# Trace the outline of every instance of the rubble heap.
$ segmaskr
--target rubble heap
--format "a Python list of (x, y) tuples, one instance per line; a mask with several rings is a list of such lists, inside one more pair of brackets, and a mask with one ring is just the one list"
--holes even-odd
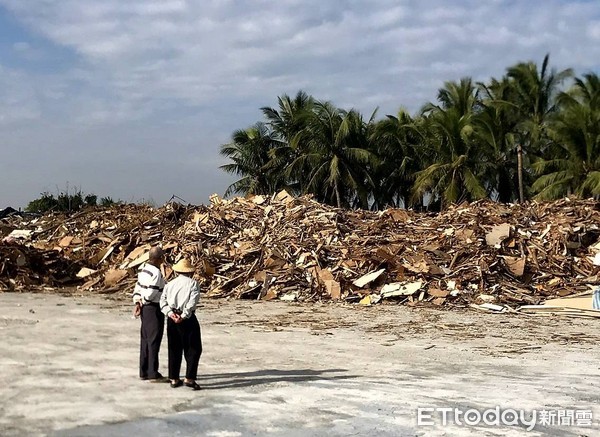
[[(157, 209), (145, 206), (125, 205), (89, 210), (70, 216), (50, 215), (27, 221), (14, 217), (0, 221), (0, 236), (12, 244), (0, 246), (1, 259), (0, 280), (14, 289), (33, 285), (23, 273), (28, 269), (41, 284), (60, 286), (79, 279), (81, 289), (130, 292), (135, 281), (136, 269), (147, 260), (149, 247), (161, 243), (170, 262), (164, 267), (166, 278), (173, 275), (168, 265), (185, 255), (196, 265), (206, 296), (273, 300), (341, 300), (373, 304), (388, 298), (411, 304), (429, 302), (438, 305), (445, 304), (498, 303), (510, 305), (537, 304), (549, 297), (573, 295), (588, 291), (597, 280), (593, 257), (600, 249), (600, 204), (593, 200), (570, 200), (524, 205), (507, 205), (484, 201), (455, 206), (437, 215), (396, 209), (379, 212), (344, 210), (320, 204), (309, 197), (294, 198), (284, 191), (274, 196), (257, 196), (228, 200), (212, 197), (210, 206), (194, 207), (171, 203)], [(4, 255), (7, 248), (22, 251), (26, 259)], [(34, 262), (33, 250), (45, 255)], [(45, 265), (45, 274), (39, 271), (39, 262)]]
[(57, 287), (63, 287), (76, 284), (79, 279), (76, 275), (82, 267), (78, 262), (74, 262), (61, 256), (59, 252), (52, 250), (41, 250), (18, 244), (0, 244), (0, 289), (12, 289), (17, 282), (22, 287), (30, 288), (42, 286)]

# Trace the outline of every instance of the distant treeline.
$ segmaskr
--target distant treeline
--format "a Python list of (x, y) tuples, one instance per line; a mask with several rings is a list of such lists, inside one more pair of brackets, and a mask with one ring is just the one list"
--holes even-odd
[(532, 199), (549, 200), (571, 195), (597, 198), (600, 194), (600, 79), (595, 72), (576, 77), (570, 69), (559, 71), (551, 69), (547, 55), (540, 66), (533, 62), (519, 63), (507, 69), (504, 76), (479, 84), (468, 78), (446, 83), (438, 92), (436, 103), (427, 103), (414, 116), (403, 110), (376, 120), (376, 112), (366, 119), (359, 111), (341, 109), (328, 102), (320, 101), (301, 91), (295, 97), (279, 96), (277, 108), (261, 108), (264, 119), (251, 127), (234, 132), (230, 143), (221, 146), (220, 152), (230, 160), (222, 169), (239, 177), (228, 189), (226, 194), (271, 194), (284, 188), (296, 194), (311, 193), (320, 201), (336, 206), (379, 209), (389, 206), (440, 209), (452, 203), (488, 198), (503, 202), (514, 202)]
[(28, 212), (42, 213), (51, 212), (73, 212), (78, 211), (86, 207), (103, 206), (109, 206), (122, 202), (113, 200), (111, 197), (103, 197), (99, 199), (97, 195), (93, 194), (86, 194), (79, 189), (70, 194), (68, 190), (58, 192), (56, 195), (47, 192), (43, 192), (40, 197), (29, 202), (25, 210)]

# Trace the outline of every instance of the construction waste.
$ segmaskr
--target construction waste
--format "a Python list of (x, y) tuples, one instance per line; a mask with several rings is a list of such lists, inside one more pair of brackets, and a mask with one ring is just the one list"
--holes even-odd
[(13, 215), (0, 220), (0, 290), (23, 290), (71, 287), (103, 293), (131, 293), (138, 269), (147, 259), (150, 246), (161, 244), (167, 255), (167, 262), (163, 267), (167, 280), (174, 274), (169, 266), (182, 257), (188, 257), (197, 268), (197, 276), (207, 297), (295, 301), (333, 300), (371, 305), (386, 301), (416, 304), (478, 306), (485, 308), (537, 305), (547, 299), (585, 294), (597, 286), (600, 245), (600, 203), (594, 200), (565, 199), (553, 202), (510, 205), (484, 201), (454, 206), (441, 213), (424, 213), (398, 209), (376, 212), (339, 209), (318, 203), (310, 197), (294, 197), (284, 191), (272, 196), (255, 196), (226, 200), (213, 195), (209, 206), (186, 206), (171, 202), (159, 208), (137, 205), (123, 205), (85, 210), (72, 215), (52, 214), (34, 218)]

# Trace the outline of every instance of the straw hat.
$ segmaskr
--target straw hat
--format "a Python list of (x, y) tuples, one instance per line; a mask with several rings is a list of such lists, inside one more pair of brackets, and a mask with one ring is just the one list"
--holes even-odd
[(174, 264), (172, 268), (175, 272), (182, 273), (192, 273), (196, 270), (195, 269), (191, 264), (189, 260), (185, 258), (181, 258), (175, 265)]

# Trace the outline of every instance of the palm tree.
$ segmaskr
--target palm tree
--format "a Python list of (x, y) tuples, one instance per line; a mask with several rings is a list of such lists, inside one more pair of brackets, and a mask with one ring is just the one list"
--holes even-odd
[(517, 128), (517, 144), (516, 148), (518, 163), (519, 198), (521, 202), (525, 202), (525, 184), (524, 155), (542, 155), (548, 144), (546, 130), (547, 117), (556, 110), (555, 99), (560, 84), (567, 78), (572, 75), (572, 70), (568, 69), (558, 72), (549, 69), (549, 55), (546, 55), (539, 70), (537, 65), (533, 62), (521, 63), (509, 68), (507, 74), (514, 89), (515, 97), (512, 103), (522, 120)]
[(294, 136), (303, 130), (314, 104), (314, 99), (304, 91), (300, 90), (293, 99), (286, 94), (278, 97), (278, 109), (270, 107), (263, 107), (261, 110), (273, 132), (280, 136), (282, 140), (291, 142)]
[(419, 150), (422, 146), (423, 137), (418, 126), (421, 120), (415, 120), (404, 110), (400, 110), (396, 116), (389, 115), (384, 119), (376, 123), (371, 139), (377, 153), (381, 160), (378, 172), (372, 179), (378, 186), (375, 191), (373, 207), (378, 209), (390, 205), (396, 207), (402, 206), (408, 207), (410, 203), (410, 194), (415, 173), (421, 169), (421, 161), (417, 155)]
[(281, 146), (280, 142), (264, 123), (259, 122), (247, 129), (235, 131), (232, 136), (232, 142), (221, 146), (220, 153), (229, 158), (232, 162), (219, 167), (228, 173), (241, 176), (241, 178), (229, 186), (225, 193), (225, 197), (235, 193), (250, 194), (269, 194), (282, 188), (285, 184), (280, 170), (272, 166), (271, 157), (271, 152)]
[(426, 152), (431, 158), (431, 164), (417, 173), (413, 191), (413, 199), (418, 199), (424, 196), (431, 196), (430, 203), (443, 206), (465, 200), (476, 200), (487, 196), (487, 191), (481, 177), (487, 163), (487, 158), (483, 153), (483, 149), (477, 147), (472, 120), (479, 105), (478, 92), (469, 77), (458, 82), (447, 82), (444, 88), (439, 91), (438, 96), (441, 106), (430, 104), (424, 108), (425, 123), (423, 127), (428, 145)]
[[(267, 107), (261, 108), (267, 124), (275, 136), (279, 141), (279, 145), (270, 151), (271, 166), (279, 169), (283, 172), (287, 166), (304, 152), (304, 144), (303, 135), (308, 122), (311, 116), (315, 101), (312, 97), (303, 91), (299, 91), (294, 98), (284, 94), (278, 98), (278, 109)], [(304, 187), (300, 186), (301, 176), (310, 169), (297, 169), (296, 174), (287, 173), (287, 188), (293, 192), (298, 193), (304, 191)]]
[(489, 84), (478, 83), (481, 97), (481, 110), (472, 120), (478, 142), (485, 150), (494, 164), (488, 167), (489, 172), (484, 176), (485, 182), (491, 194), (499, 201), (505, 203), (512, 202), (519, 199), (517, 167), (517, 157), (515, 145), (515, 136), (516, 128), (520, 120), (510, 101), (514, 100), (514, 89), (506, 76), (500, 80), (492, 79)]
[[(479, 104), (478, 91), (474, 85), (471, 78), (467, 77), (468, 78), (463, 78), (458, 82), (445, 82), (444, 87), (438, 90), (437, 100), (441, 103), (441, 109), (455, 109), (459, 114), (466, 115), (471, 114)], [(426, 109), (440, 109), (440, 106), (430, 104), (426, 105)]]
[[(365, 122), (357, 111), (342, 111), (328, 102), (316, 102), (311, 116), (303, 133), (305, 142), (302, 146), (302, 150), (286, 170), (288, 175), (299, 175), (305, 192), (313, 193), (320, 200), (338, 207), (357, 206), (368, 209), (369, 194), (374, 186), (372, 179), (369, 173), (369, 167), (377, 166), (377, 157), (369, 150), (368, 137), (369, 126), (373, 121)], [(292, 146), (299, 149), (299, 143)]]
[(575, 194), (581, 197), (600, 196), (600, 78), (595, 74), (586, 74), (583, 80), (578, 78), (570, 91), (561, 93), (557, 98), (561, 110), (553, 117), (549, 132), (558, 147), (553, 150), (553, 156), (535, 163), (533, 167), (538, 177), (532, 187), (537, 193), (536, 198), (542, 200), (549, 200), (568, 195)]

